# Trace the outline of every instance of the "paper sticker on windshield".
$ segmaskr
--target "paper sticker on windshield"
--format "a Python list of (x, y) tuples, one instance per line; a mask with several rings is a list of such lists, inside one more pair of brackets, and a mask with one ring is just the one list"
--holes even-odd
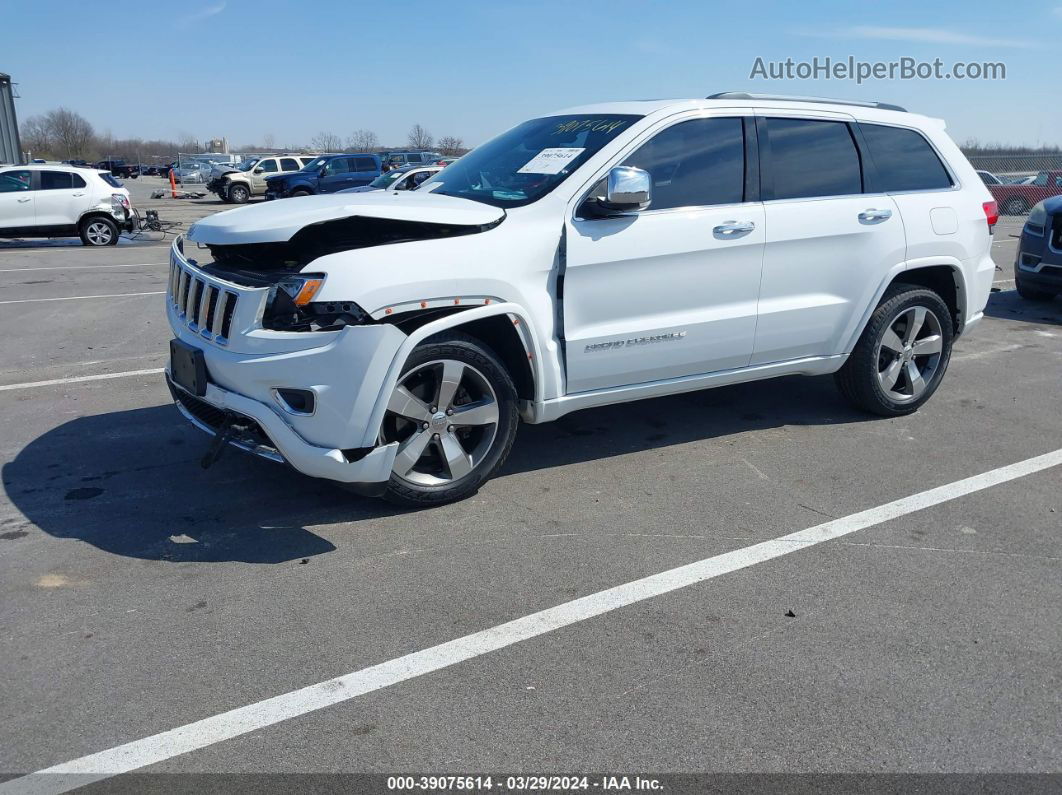
[(573, 160), (586, 150), (583, 148), (559, 147), (557, 148), (547, 148), (542, 150), (526, 164), (518, 170), (518, 173), (531, 174), (558, 174)]

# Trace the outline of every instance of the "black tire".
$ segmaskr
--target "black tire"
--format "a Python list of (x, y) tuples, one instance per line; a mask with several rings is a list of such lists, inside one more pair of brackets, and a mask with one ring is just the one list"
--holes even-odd
[(228, 201), (235, 204), (243, 204), (248, 202), (250, 197), (250, 192), (247, 186), (240, 184), (235, 184), (230, 186), (228, 193)]
[[(497, 410), (497, 420), (494, 424), (494, 433), (480, 459), (466, 475), (437, 484), (418, 483), (392, 472), (383, 495), (388, 502), (405, 507), (426, 507), (453, 502), (473, 495), (485, 481), (492, 477), (507, 459), (515, 438), (519, 421), (516, 388), (505, 366), (495, 353), (476, 338), (455, 332), (429, 338), (416, 348), (407, 361), (399, 381), (400, 385), (424, 372), (430, 372), (434, 362), (453, 359), (467, 366), (475, 378), (483, 377), (493, 392)], [(395, 440), (402, 433), (395, 431), (396, 423), (406, 422), (402, 418), (389, 413), (385, 420), (381, 441)], [(406, 433), (406, 440), (419, 433), (432, 434), (434, 439), (439, 439), (440, 434), (429, 428)], [(442, 457), (443, 449), (438, 442), (429, 442)], [(460, 399), (466, 382), (461, 381), (455, 401)], [(426, 447), (428, 458), (429, 462), (434, 453)], [(435, 407), (443, 411), (447, 407)]]
[[(893, 285), (888, 289), (872, 315), (857, 344), (844, 365), (835, 375), (836, 384), (845, 398), (858, 408), (881, 416), (894, 417), (913, 413), (931, 397), (938, 387), (949, 363), (954, 335), (954, 322), (950, 311), (938, 293), (919, 286), (901, 283)], [(895, 334), (894, 324), (903, 323), (904, 316), (912, 310), (925, 309), (932, 314), (939, 329), (939, 341), (940, 353), (921, 356), (913, 353), (895, 354), (884, 344), (885, 336), (890, 330)], [(893, 366), (899, 366), (900, 380), (893, 384), (903, 391), (902, 380), (910, 384), (911, 396), (895, 400), (896, 392), (887, 392), (880, 381)], [(918, 370), (919, 359), (927, 372), (932, 369), (931, 375), (919, 392), (908, 376), (906, 355)], [(925, 344), (931, 340), (921, 338), (911, 341)], [(932, 326), (927, 314), (924, 326)]]
[(1037, 302), (1047, 302), (1055, 299), (1056, 293), (1033, 288), (1023, 284), (1019, 273), (1016, 269), (1015, 274), (1015, 284), (1017, 292), (1022, 299)]
[(119, 230), (117, 225), (111, 218), (101, 215), (94, 215), (84, 219), (79, 226), (79, 235), (83, 245), (97, 247), (117, 244), (119, 237)]
[(1003, 214), (1014, 216), (1025, 215), (1030, 209), (1028, 202), (1022, 197), (1013, 197), (1005, 201), (1003, 208)]
[(312, 195), (311, 192), (305, 189), (295, 189), (290, 193), (290, 197), (299, 197)]

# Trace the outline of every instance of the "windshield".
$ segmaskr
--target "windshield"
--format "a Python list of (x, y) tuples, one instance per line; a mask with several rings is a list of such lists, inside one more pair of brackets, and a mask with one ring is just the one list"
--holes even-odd
[(300, 171), (314, 171), (319, 169), (327, 162), (327, 158), (318, 157), (306, 164)]
[(259, 160), (259, 158), (253, 158), (242, 161), (237, 167), (239, 171), (244, 172), (249, 171)]
[(369, 183), (371, 187), (378, 188), (385, 188), (394, 182), (407, 172), (393, 170), (383, 174), (373, 180)]
[(478, 201), (502, 208), (521, 206), (534, 202), (551, 191), (599, 150), (642, 117), (633, 115), (567, 115), (542, 118), (528, 121), (478, 147), (422, 184), (421, 190)]

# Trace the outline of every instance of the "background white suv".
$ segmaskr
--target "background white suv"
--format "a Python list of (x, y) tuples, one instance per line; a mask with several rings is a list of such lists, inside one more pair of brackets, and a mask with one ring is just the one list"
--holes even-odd
[(543, 423), (580, 409), (778, 376), (835, 374), (841, 392), (859, 408), (889, 417), (914, 412), (936, 391), (948, 366), (953, 340), (983, 317), (995, 269), (990, 250), (997, 205), (939, 121), (892, 106), (726, 94), (705, 99), (625, 102), (576, 108), (524, 122), (462, 157), (412, 191), (325, 195), (213, 215), (188, 230), (189, 241), (209, 248), (212, 261), (185, 258), (180, 238), (173, 247), (168, 313), (174, 333), (169, 376), (178, 405), (193, 422), (228, 441), (316, 476), (354, 484), (372, 484), (396, 503), (433, 504), (468, 496), (503, 464), (520, 422)]
[(128, 191), (110, 173), (98, 170), (46, 164), (41, 165), (12, 166), (0, 168), (0, 237), (64, 237), (79, 236), (86, 246), (116, 245), (121, 231), (132, 231), (136, 222)]

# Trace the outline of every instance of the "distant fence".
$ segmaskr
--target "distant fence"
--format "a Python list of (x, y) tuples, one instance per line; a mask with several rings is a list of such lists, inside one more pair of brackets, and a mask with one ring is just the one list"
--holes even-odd
[(1062, 154), (1045, 155), (1041, 154), (1033, 155), (975, 155), (968, 158), (976, 169), (987, 171), (993, 174), (1010, 176), (1025, 175), (1035, 175), (1042, 171), (1062, 171)]

